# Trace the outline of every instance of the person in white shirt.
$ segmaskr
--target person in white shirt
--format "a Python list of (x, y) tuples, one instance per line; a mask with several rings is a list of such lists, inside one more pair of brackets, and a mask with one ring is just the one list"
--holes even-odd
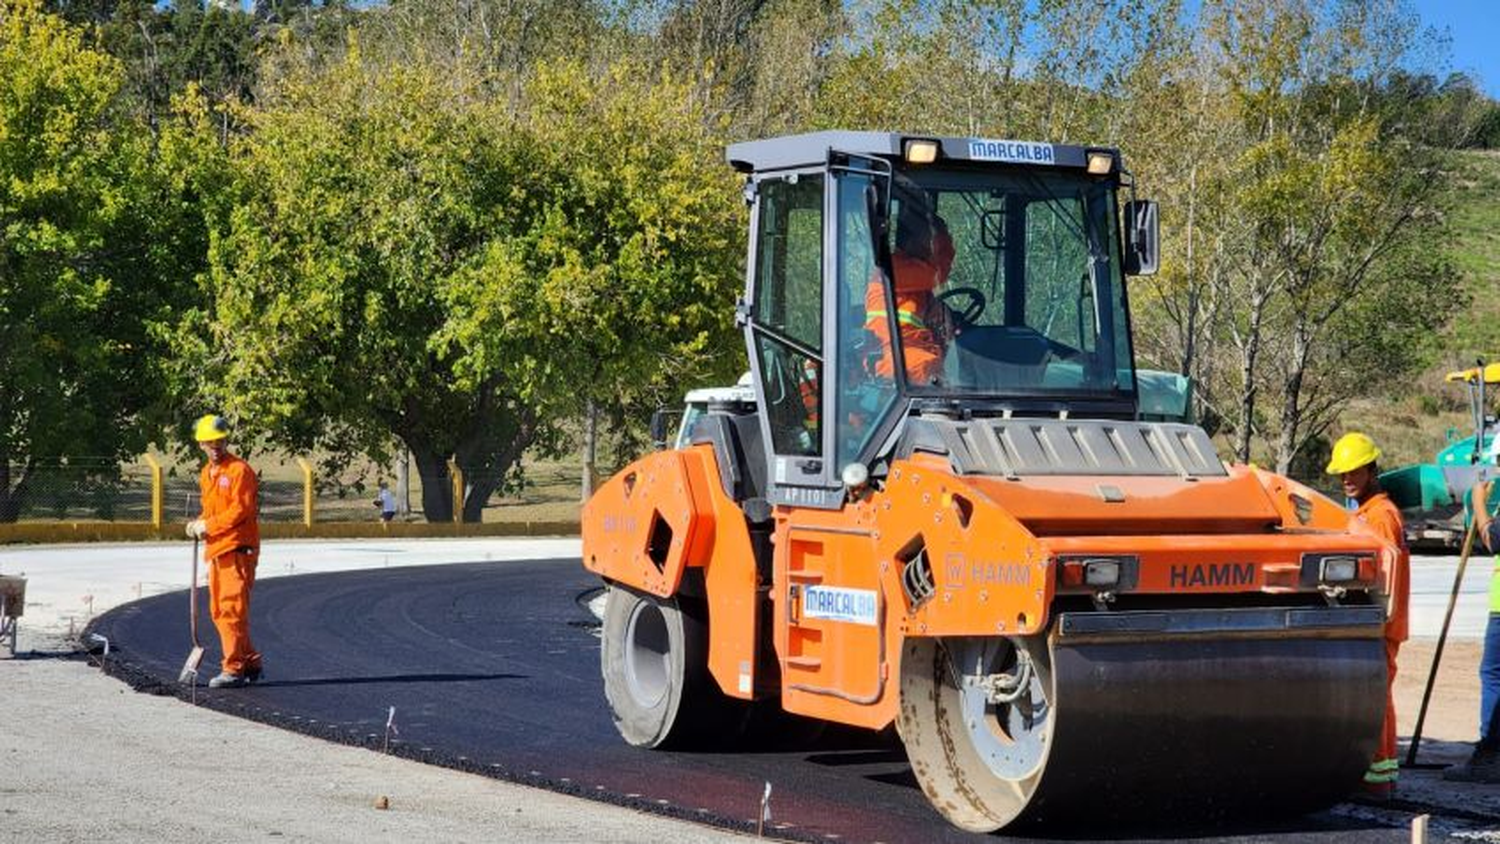
[(384, 480), (378, 482), (379, 490), (373, 504), (380, 509), (382, 522), (391, 522), (397, 513), (397, 507), (395, 497)]

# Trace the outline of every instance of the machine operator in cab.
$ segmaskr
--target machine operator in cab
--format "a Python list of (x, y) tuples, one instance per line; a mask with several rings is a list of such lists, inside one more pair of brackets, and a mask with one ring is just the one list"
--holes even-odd
[[(907, 379), (913, 386), (926, 386), (937, 382), (943, 374), (944, 349), (956, 333), (950, 310), (934, 295), (937, 289), (948, 281), (955, 255), (955, 248), (945, 220), (922, 203), (904, 202), (898, 215), (894, 250), (891, 257), (893, 273), (892, 285)], [(888, 378), (895, 376), (886, 298), (879, 270), (873, 274), (866, 295), (866, 328), (878, 339), (883, 352), (874, 362), (876, 374)]]

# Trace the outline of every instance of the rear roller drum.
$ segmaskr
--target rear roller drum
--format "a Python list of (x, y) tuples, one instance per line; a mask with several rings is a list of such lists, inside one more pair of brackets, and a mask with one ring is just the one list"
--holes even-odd
[(627, 742), (640, 748), (704, 746), (728, 741), (737, 735), (745, 706), (721, 693), (707, 668), (707, 630), (704, 610), (689, 599), (648, 596), (614, 585), (608, 591), (602, 628), (601, 669), (607, 698), (616, 727)]
[(968, 831), (988, 833), (1007, 825), (1022, 813), (1036, 792), (1050, 749), (1054, 719), (1054, 691), (1045, 642), (994, 638), (912, 639), (905, 644), (901, 673), (901, 706), (898, 725), (914, 774), (933, 805), (954, 824)]

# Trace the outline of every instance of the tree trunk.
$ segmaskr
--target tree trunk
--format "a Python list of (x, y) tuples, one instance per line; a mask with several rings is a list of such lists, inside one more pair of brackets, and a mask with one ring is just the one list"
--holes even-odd
[(30, 462), (20, 467), (20, 478), (12, 487), (11, 482), (11, 465), (7, 459), (0, 457), (0, 523), (14, 523), (18, 520), (30, 491), (31, 481)]
[(463, 522), (482, 522), (483, 509), (512, 466), (516, 464), (533, 441), (536, 430), (533, 414), (528, 410), (515, 412), (515, 428), (508, 441), (493, 451), (475, 451), (484, 447), (482, 440), (461, 444), (454, 458), (465, 474), (467, 488), (463, 505)]
[(1301, 401), (1302, 386), (1306, 372), (1311, 343), (1305, 325), (1298, 325), (1294, 332), (1292, 356), (1285, 379), (1276, 457), (1277, 472), (1284, 475), (1289, 473), (1291, 465), (1302, 443), (1298, 436), (1301, 429), (1303, 407)]
[(1235, 450), (1237, 460), (1242, 463), (1248, 463), (1250, 459), (1255, 407), (1257, 367), (1263, 317), (1268, 293), (1258, 285), (1252, 292), (1248, 326), (1245, 342), (1242, 346), (1241, 364), (1241, 398)]
[(462, 519), (465, 523), (477, 523), (482, 521), (483, 510), (503, 477), (504, 469), (498, 473), (477, 472), (472, 475), (466, 472), (465, 481), (466, 485)]
[(587, 502), (594, 490), (595, 484), (595, 467), (597, 456), (597, 428), (598, 410), (592, 398), (587, 400), (584, 436), (583, 461), (581, 485), (581, 501)]
[(431, 523), (451, 522), (453, 515), (453, 505), (450, 478), (445, 457), (429, 448), (409, 445), (410, 452), (417, 465), (418, 471), (422, 481), (422, 508), (424, 518)]
[(1200, 298), (1199, 285), (1195, 272), (1195, 238), (1196, 163), (1190, 170), (1187, 218), (1185, 230), (1185, 258), (1188, 294), (1184, 348), (1179, 369), (1180, 374), (1191, 378), (1194, 370)]
[(396, 468), (396, 487), (395, 494), (398, 513), (403, 516), (411, 514), (410, 475), (410, 464), (411, 460), (410, 449), (403, 444), (398, 451), (398, 460)]

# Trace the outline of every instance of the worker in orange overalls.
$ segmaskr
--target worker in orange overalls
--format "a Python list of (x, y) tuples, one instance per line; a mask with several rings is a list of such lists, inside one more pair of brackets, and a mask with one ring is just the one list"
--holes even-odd
[(1387, 592), (1389, 607), (1384, 637), (1388, 671), (1386, 710), (1380, 743), (1375, 757), (1365, 774), (1361, 789), (1368, 795), (1383, 799), (1388, 798), (1395, 789), (1398, 773), (1396, 719), (1393, 691), (1397, 670), (1397, 655), (1400, 645), (1408, 637), (1408, 608), (1410, 588), (1409, 555), (1405, 541), (1403, 521), (1398, 508), (1382, 490), (1378, 480), (1379, 469), (1376, 462), (1381, 453), (1371, 438), (1363, 433), (1350, 432), (1335, 442), (1326, 472), (1340, 477), (1344, 494), (1358, 504), (1353, 518), (1375, 534), (1399, 548), (1394, 569), (1388, 573)]
[[(948, 310), (934, 295), (936, 288), (947, 282), (956, 251), (945, 221), (934, 213), (912, 204), (902, 208), (897, 224), (896, 247), (892, 255), (892, 284), (907, 376), (913, 386), (929, 386), (942, 376), (945, 345), (954, 334)], [(866, 329), (876, 336), (886, 351), (875, 362), (876, 374), (887, 378), (894, 377), (887, 303), (878, 270), (872, 278), (866, 293)]]
[(239, 688), (262, 677), (262, 657), (253, 646), (249, 632), (250, 604), (260, 543), (257, 519), (258, 479), (251, 466), (227, 450), (228, 424), (221, 416), (207, 415), (196, 421), (195, 438), (209, 460), (200, 474), (201, 516), (186, 526), (189, 537), (206, 539), (211, 616), (222, 642), (222, 671), (207, 684), (213, 688)]

